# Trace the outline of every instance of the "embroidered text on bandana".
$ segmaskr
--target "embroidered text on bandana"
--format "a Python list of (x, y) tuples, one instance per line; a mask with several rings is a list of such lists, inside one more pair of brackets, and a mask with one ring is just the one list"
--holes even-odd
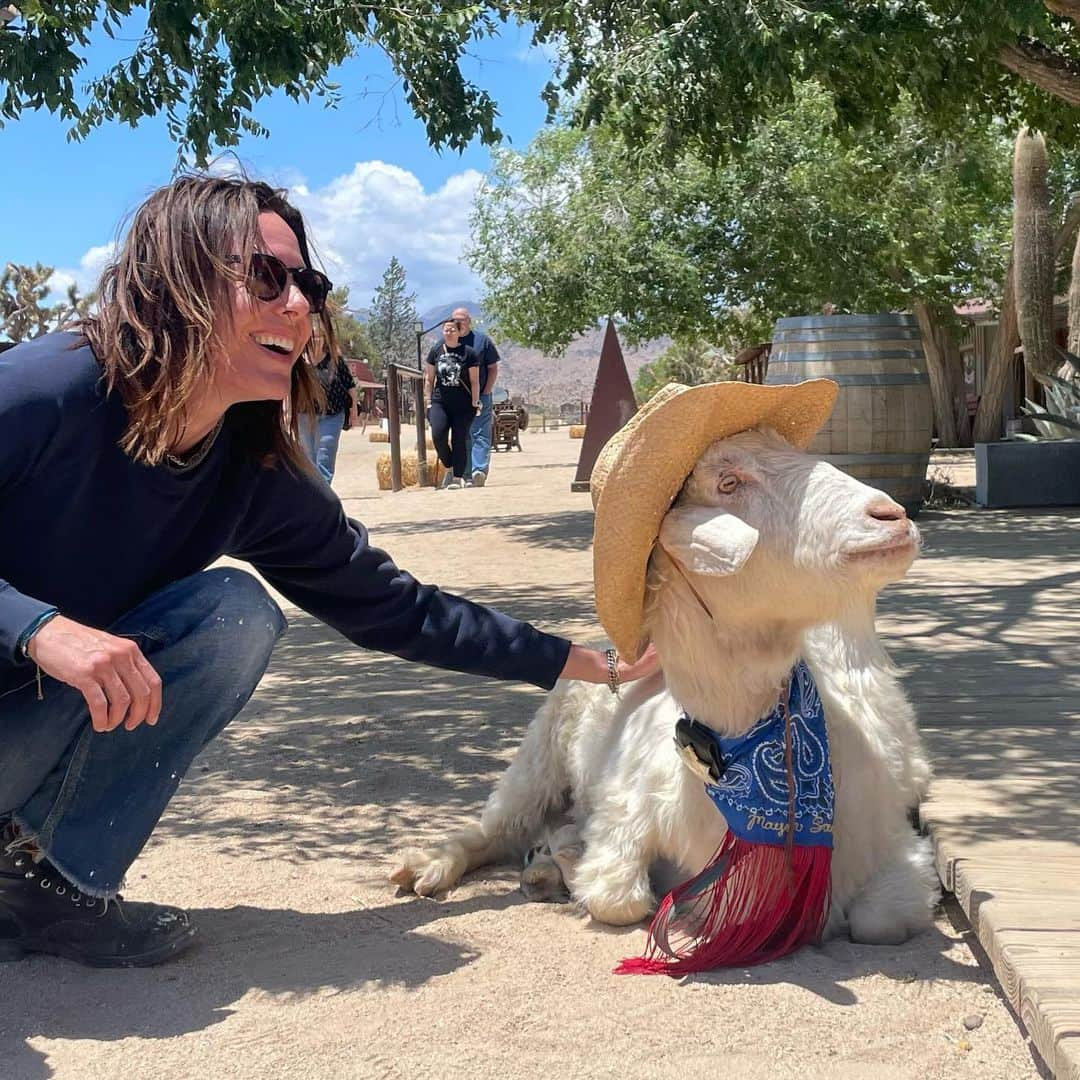
[[(615, 972), (680, 975), (721, 967), (757, 964), (782, 956), (819, 937), (829, 911), (834, 797), (827, 732), (821, 700), (807, 665), (800, 660), (791, 673), (786, 699), (742, 737), (724, 739), (699, 724), (692, 724), (696, 773), (707, 758), (712, 770), (704, 788), (729, 825), (713, 858), (698, 874), (676, 887), (663, 899), (652, 922), (645, 956), (624, 960)], [(793, 796), (789, 793), (788, 772), (793, 778)], [(788, 755), (788, 728), (790, 732), (790, 769)], [(792, 844), (787, 845), (790, 822)]]

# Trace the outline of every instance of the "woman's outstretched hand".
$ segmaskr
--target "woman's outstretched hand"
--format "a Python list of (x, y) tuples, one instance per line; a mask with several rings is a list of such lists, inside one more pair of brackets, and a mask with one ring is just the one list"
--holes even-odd
[[(604, 651), (576, 645), (572, 645), (565, 665), (559, 678), (595, 683), (607, 684), (609, 680), (607, 661)], [(654, 646), (650, 644), (640, 658), (632, 664), (619, 660), (617, 665), (620, 683), (627, 683), (652, 675), (660, 669), (659, 659)]]
[(630, 664), (622, 660), (618, 660), (618, 669), (620, 682), (632, 682), (652, 675), (660, 670), (660, 661), (655, 647), (651, 642), (636, 663)]

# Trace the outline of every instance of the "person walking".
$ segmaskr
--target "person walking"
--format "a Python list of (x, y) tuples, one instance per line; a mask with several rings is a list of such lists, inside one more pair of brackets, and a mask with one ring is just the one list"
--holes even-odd
[[(326, 303), (332, 284), (312, 263), (303, 219), (281, 190), (236, 176), (182, 176), (144, 201), (98, 287), (99, 309), (67, 331), (43, 336), (0, 353), (0, 520), (12, 526), (0, 530), (0, 961), (45, 952), (97, 967), (146, 966), (171, 958), (194, 941), (197, 927), (184, 910), (154, 903), (122, 901), (117, 890), (196, 757), (241, 711), (261, 680), (287, 621), (262, 581), (357, 645), (442, 668), (550, 688), (562, 677), (611, 686), (655, 672), (655, 657), (631, 665), (415, 580), (375, 546), (308, 461), (298, 439), (300, 423), (315, 410), (316, 380), (307, 357), (313, 315), (319, 318), (331, 354), (337, 351)], [(263, 579), (231, 565), (212, 566), (223, 555), (251, 564)]]
[(314, 416), (307, 417), (300, 429), (303, 444), (309, 458), (326, 481), (332, 483), (342, 430), (349, 430), (358, 420), (355, 380), (343, 357), (339, 354), (334, 361), (329, 350), (325, 347), (316, 325), (312, 337), (312, 349), (316, 355), (321, 352), (321, 359), (311, 367), (323, 391), (325, 403)]
[(472, 327), (471, 313), (464, 307), (457, 307), (451, 315), (459, 327), (461, 343), (475, 350), (479, 363), (480, 393), (481, 407), (472, 421), (469, 433), (469, 464), (473, 486), (481, 487), (485, 485), (489, 474), (492, 445), (493, 417), (493, 392), (497, 382), (500, 357), (496, 347), (489, 335)]
[(442, 327), (443, 341), (429, 351), (425, 369), (425, 394), (430, 404), (428, 414), (434, 444), (441, 462), (449, 472), (445, 485), (448, 489), (465, 487), (468, 462), (468, 437), (471, 423), (480, 410), (479, 360), (474, 350), (461, 343), (457, 324), (453, 318), (445, 320)]

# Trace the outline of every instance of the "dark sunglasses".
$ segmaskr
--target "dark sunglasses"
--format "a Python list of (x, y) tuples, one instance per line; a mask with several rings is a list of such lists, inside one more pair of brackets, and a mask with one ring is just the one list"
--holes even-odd
[[(290, 275), (301, 293), (307, 301), (312, 314), (319, 314), (324, 310), (325, 302), (333, 287), (329, 279), (319, 271), (305, 267), (290, 268), (275, 256), (266, 253), (256, 252), (251, 255), (247, 276), (247, 288), (256, 299), (266, 302), (278, 299), (288, 287)], [(230, 263), (242, 263), (240, 256), (230, 256), (226, 261)]]

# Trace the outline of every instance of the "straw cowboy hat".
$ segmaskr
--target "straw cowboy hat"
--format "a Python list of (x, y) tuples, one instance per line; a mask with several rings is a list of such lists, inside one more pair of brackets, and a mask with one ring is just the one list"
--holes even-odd
[(833, 381), (818, 379), (791, 385), (758, 385), (741, 382), (721, 382), (690, 387), (673, 383), (660, 390), (604, 446), (593, 469), (590, 486), (595, 513), (594, 534), (594, 590), (599, 620), (621, 656), (631, 662), (638, 658), (644, 646), (642, 630), (647, 565), (663, 519), (701, 454), (714, 441), (757, 427), (770, 427), (799, 449), (804, 449), (827, 419), (839, 388)]

